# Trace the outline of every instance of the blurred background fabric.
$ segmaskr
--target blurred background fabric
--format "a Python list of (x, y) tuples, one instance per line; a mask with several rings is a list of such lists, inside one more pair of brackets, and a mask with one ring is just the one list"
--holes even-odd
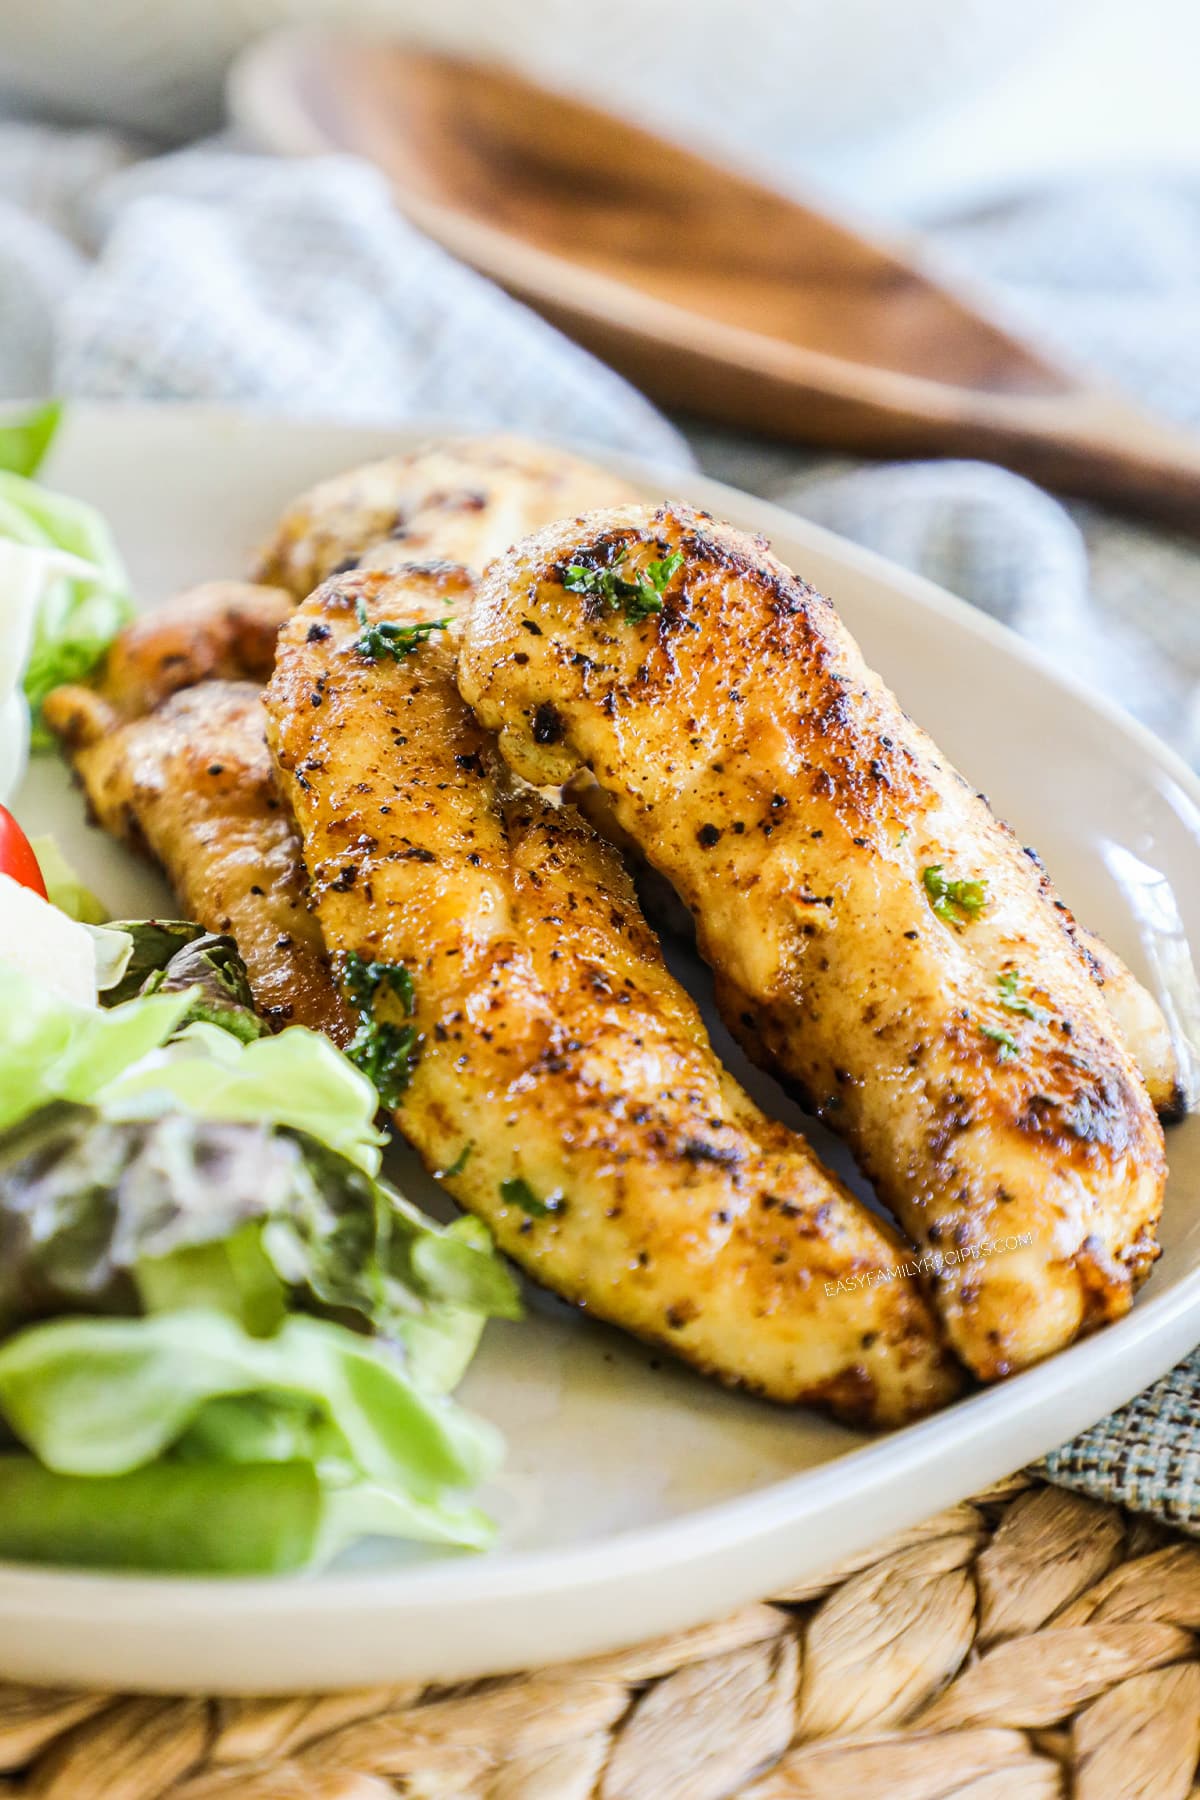
[(648, 456), (679, 456), (680, 441), (654, 410), (620, 379), (406, 225), (394, 212), (382, 177), (347, 158), (301, 164), (242, 154), (217, 146), (139, 160), (130, 144), (100, 133), (72, 134), (12, 122), (0, 128), (0, 392), (236, 402), (366, 423), (425, 417), (584, 437), (615, 449), (644, 444)]
[(293, 0), (6, 0), (0, 11), (0, 90), (20, 107), (128, 127), (177, 141), (209, 132), (221, 122), (223, 74), (234, 52), (271, 26), (304, 22), (394, 32), (465, 53), (499, 58), (657, 127), (805, 182), (875, 217), (925, 219), (1094, 169), (1138, 162), (1161, 169), (1200, 169), (1195, 92), (1200, 53), (1200, 9), (1190, 0), (605, 0)]

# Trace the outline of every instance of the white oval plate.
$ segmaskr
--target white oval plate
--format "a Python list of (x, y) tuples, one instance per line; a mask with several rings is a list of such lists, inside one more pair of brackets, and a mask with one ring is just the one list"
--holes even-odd
[[(1170, 1132), (1172, 1178), (1162, 1230), (1163, 1256), (1130, 1316), (1043, 1366), (875, 1442), (802, 1412), (781, 1411), (719, 1390), (540, 1296), (524, 1324), (491, 1324), (461, 1396), (507, 1432), (508, 1468), (485, 1498), (502, 1525), (499, 1546), (483, 1556), (361, 1552), (350, 1565), (310, 1577), (263, 1580), (163, 1579), (0, 1567), (0, 1668), (8, 1677), (166, 1691), (259, 1692), (468, 1677), (586, 1655), (694, 1624), (778, 1589), (979, 1489), (1064, 1441), (1161, 1375), (1200, 1339), (1200, 1223), (1195, 1202), (1200, 1117)], [(910, 710), (1048, 862), (1065, 896), (1162, 996), (1184, 1043), (1199, 1013), (1188, 939), (1200, 930), (1200, 782), (1140, 727), (1045, 669), (1020, 641), (939, 589), (782, 511), (695, 476), (666, 477), (614, 460), (654, 498), (681, 496), (771, 538), (780, 556), (834, 599), (867, 653)], [(199, 409), (73, 406), (45, 477), (99, 505), (110, 520), (147, 604), (195, 578), (237, 573), (284, 501), (314, 480), (428, 434), (281, 422)], [(62, 766), (39, 759), (17, 799), (17, 812), (31, 830), (52, 830), (116, 914), (136, 915), (164, 906), (160, 883), (86, 824)], [(795, 1111), (716, 1034), (726, 1056), (772, 1110), (797, 1123)], [(402, 1178), (428, 1204), (427, 1188), (410, 1166)]]

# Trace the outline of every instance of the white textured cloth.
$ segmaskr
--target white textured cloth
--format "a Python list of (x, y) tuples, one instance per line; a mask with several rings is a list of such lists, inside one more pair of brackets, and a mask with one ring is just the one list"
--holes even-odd
[(349, 158), (293, 164), (212, 146), (139, 162), (130, 147), (102, 134), (64, 134), (13, 123), (0, 127), (0, 395), (56, 392), (91, 397), (229, 401), (272, 410), (384, 424), (418, 416), (563, 435), (672, 460), (687, 455), (677, 434), (627, 384), (403, 223), (392, 210), (382, 178)]
[[(263, 408), (384, 423), (419, 417), (556, 434), (669, 462), (689, 459), (688, 443), (623, 381), (408, 228), (392, 211), (381, 179), (350, 160), (279, 164), (212, 145), (150, 161), (103, 134), (62, 135), (16, 124), (0, 127), (0, 396), (43, 393), (232, 401)], [(1194, 758), (1200, 757), (1200, 549), (1190, 542), (1083, 507), (1067, 508), (1021, 479), (981, 463), (852, 465), (693, 428), (690, 444), (711, 471), (783, 502), (927, 574), (1037, 642), (1048, 654), (1114, 696)], [(1035, 336), (1093, 362), (1165, 411), (1200, 428), (1200, 195), (1181, 189), (1113, 189), (1059, 197), (944, 228), (940, 247), (990, 283)], [(1127, 1410), (1055, 1454), (1054, 1478), (1138, 1504), (1200, 1531), (1198, 1355)]]

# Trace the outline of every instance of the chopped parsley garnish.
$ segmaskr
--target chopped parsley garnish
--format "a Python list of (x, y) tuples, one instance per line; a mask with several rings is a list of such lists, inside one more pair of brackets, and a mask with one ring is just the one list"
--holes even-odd
[(593, 595), (603, 600), (611, 611), (623, 611), (626, 621), (638, 623), (663, 610), (663, 594), (672, 577), (683, 561), (682, 553), (676, 550), (663, 558), (649, 562), (642, 573), (631, 579), (620, 574), (618, 569), (627, 556), (627, 546), (621, 543), (611, 554), (607, 565), (596, 567), (574, 564), (567, 566), (563, 578), (563, 587), (571, 592)]
[(405, 966), (365, 960), (352, 951), (342, 961), (342, 984), (347, 997), (360, 1012), (360, 1023), (345, 1053), (375, 1085), (383, 1108), (394, 1111), (408, 1086), (419, 1051), (420, 1036), (414, 1027), (374, 1017), (374, 1004), (381, 990), (388, 989), (399, 999), (406, 1014), (411, 1016), (416, 1005), (412, 978)]
[(361, 631), (353, 646), (360, 655), (375, 661), (390, 657), (398, 663), (413, 652), (435, 632), (445, 629), (450, 622), (449, 617), (433, 621), (404, 624), (387, 620), (370, 624), (364, 602), (360, 599), (356, 610)]
[(410, 973), (403, 965), (366, 961), (356, 953), (350, 952), (344, 957), (342, 967), (342, 982), (347, 998), (361, 1010), (370, 1010), (381, 988), (387, 987), (400, 999), (407, 1014), (412, 1015), (415, 1003), (414, 988)]
[(979, 1027), (981, 1034), (998, 1045), (1000, 1061), (1007, 1061), (1017, 1059), (1021, 1053), (1019, 1045), (1010, 1033), (1001, 1028), (985, 1024)]
[(505, 1204), (516, 1206), (531, 1217), (546, 1217), (553, 1209), (538, 1198), (523, 1177), (512, 1177), (500, 1183), (500, 1195)]
[(441, 1172), (441, 1179), (448, 1179), (456, 1177), (463, 1172), (474, 1149), (474, 1142), (468, 1140), (453, 1163)]
[(1037, 1022), (1044, 1022), (1049, 1016), (1045, 1010), (1020, 993), (1021, 977), (1019, 968), (1000, 972), (997, 978), (1000, 999), (1000, 1003), (1005, 1009)]
[(346, 1049), (346, 1054), (376, 1087), (382, 1107), (394, 1112), (409, 1084), (419, 1048), (418, 1032), (411, 1026), (401, 1026), (364, 1015), (354, 1037)]
[(934, 912), (943, 922), (958, 927), (977, 917), (987, 902), (987, 886), (985, 881), (973, 879), (951, 879), (946, 877), (941, 864), (927, 866), (922, 872), (922, 881)]

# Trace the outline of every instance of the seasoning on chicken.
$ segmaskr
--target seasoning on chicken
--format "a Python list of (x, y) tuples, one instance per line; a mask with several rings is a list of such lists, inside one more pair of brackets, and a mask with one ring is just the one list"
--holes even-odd
[[(1152, 994), (1108, 945), (1078, 922), (1052, 886), (1036, 853), (1027, 846), (1024, 854), (1038, 865), (1040, 888), (1101, 995), (1122, 1041), (1134, 1060), (1159, 1117), (1165, 1124), (1180, 1120), (1188, 1109), (1187, 1089), (1181, 1061), (1164, 1013)], [(617, 824), (612, 801), (588, 770), (581, 768), (566, 785), (564, 793), (602, 835), (617, 846), (633, 868), (640, 901), (651, 925), (693, 944), (695, 940), (694, 921), (669, 881), (647, 863), (634, 839)]]
[(542, 1284), (710, 1373), (780, 1401), (817, 1403), (850, 1420), (894, 1425), (950, 1397), (956, 1381), (902, 1242), (820, 1166), (803, 1141), (763, 1117), (717, 1062), (693, 1002), (669, 974), (617, 856), (578, 816), (514, 785), (457, 694), (449, 619), (471, 599), (471, 577), (444, 565), (387, 575), (355, 573), (327, 583), (285, 625), (267, 700), (271, 740), (302, 835), (314, 905), (346, 991), (364, 1011), (356, 1052), (391, 1094), (397, 1123), (458, 1201), (487, 1221), (501, 1247)]
[(120, 718), (139, 718), (176, 692), (207, 679), (254, 679), (264, 683), (273, 668), (276, 636), (294, 601), (284, 589), (231, 580), (205, 582), (170, 598), (163, 605), (134, 618), (115, 638), (93, 687)]
[(274, 1028), (301, 1022), (345, 1044), (353, 1029), (352, 1017), (332, 981), (318, 926), (308, 910), (305, 873), (294, 825), (278, 795), (264, 735), (261, 689), (253, 683), (211, 680), (183, 689), (144, 716), (123, 720), (97, 693), (82, 687), (60, 687), (46, 701), (45, 718), (69, 748), (96, 822), (162, 867), (184, 914), (213, 931), (231, 933), (245, 962), (257, 1009)]
[(257, 560), (255, 578), (284, 587), (301, 600), (330, 575), (354, 567), (388, 569), (437, 557), (479, 570), (518, 539), (551, 521), (637, 498), (628, 483), (561, 450), (510, 436), (436, 440), (413, 451), (353, 469), (322, 483), (296, 500), (285, 512)]
[[(345, 1038), (350, 1017), (328, 981), (318, 927), (305, 908), (304, 878), (295, 836), (274, 792), (257, 701), (206, 690), (210, 680), (265, 682), (273, 667), (277, 631), (294, 604), (326, 571), (326, 562), (410, 554), (417, 541), (430, 556), (470, 555), (482, 562), (517, 536), (563, 512), (631, 497), (625, 483), (564, 453), (506, 438), (432, 442), (419, 452), (347, 472), (294, 503), (281, 520), (263, 563), (278, 568), (279, 586), (216, 580), (185, 591), (132, 621), (119, 635), (89, 687), (67, 686), (49, 698), (44, 716), (73, 755), (99, 820), (161, 862), (182, 904), (211, 929), (235, 929), (263, 1014), (278, 1024), (301, 1019)], [(101, 745), (122, 721), (139, 721), (184, 689), (195, 694), (162, 721)], [(236, 858), (231, 862), (217, 820), (236, 821)], [(401, 546), (400, 510), (412, 513), (412, 532)], [(180, 738), (182, 722), (195, 734), (190, 747)], [(134, 766), (147, 787), (130, 784)]]
[(682, 507), (628, 507), (551, 527), (491, 565), (465, 627), (459, 684), (516, 772), (535, 784), (563, 783), (583, 764), (611, 797), (617, 821), (687, 902), (727, 1020), (751, 1053), (792, 1080), (822, 1117), (845, 1136), (882, 1198), (922, 1247), (944, 1259), (936, 1291), (952, 1345), (980, 1378), (993, 1379), (1034, 1362), (1123, 1311), (1154, 1259), (1165, 1172), (1162, 1132), (1134, 1062), (1019, 844), (870, 671), (832, 606), (770, 555), (765, 543)]

